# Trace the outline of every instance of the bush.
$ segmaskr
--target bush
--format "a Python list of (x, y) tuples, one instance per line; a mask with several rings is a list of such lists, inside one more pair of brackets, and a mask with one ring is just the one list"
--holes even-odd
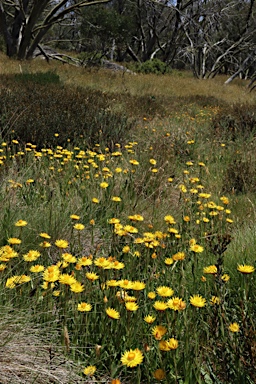
[[(109, 107), (109, 99), (108, 95), (99, 91), (88, 89), (81, 89), (67, 88), (59, 84), (46, 83), (50, 79), (56, 81), (58, 79), (48, 73), (45, 77), (41, 76), (32, 76), (29, 78), (34, 80), (23, 83), (23, 76), (19, 77), (15, 76), (14, 81), (8, 80), (8, 85), (0, 91), (0, 131), (3, 138), (8, 140), (14, 137), (25, 144), (27, 142), (36, 143), (38, 147), (60, 145), (66, 145), (68, 139), (75, 144), (83, 138), (87, 145), (97, 142), (101, 142), (110, 147), (113, 143), (122, 141), (122, 140), (132, 126), (132, 122), (123, 111), (112, 111)], [(22, 81), (22, 86), (17, 87), (17, 79)], [(43, 84), (42, 79), (49, 79)], [(58, 133), (58, 138), (55, 137), (54, 133)], [(36, 82), (40, 78), (40, 83)]]
[(256, 132), (256, 105), (240, 104), (236, 104), (232, 106), (227, 106), (223, 108), (213, 117), (212, 122), (212, 128), (215, 135), (222, 139), (227, 139), (233, 141), (235, 141), (242, 138), (244, 140), (249, 139), (255, 136)]
[(148, 60), (142, 63), (137, 63), (135, 66), (134, 71), (139, 73), (150, 74), (150, 73), (155, 74), (161, 74), (170, 73), (171, 71), (167, 64), (158, 59), (151, 59), (153, 60)]
[(48, 71), (46, 72), (26, 73), (15, 74), (14, 77), (14, 81), (16, 81), (25, 84), (23, 83), (31, 82), (35, 84), (39, 84), (43, 85), (48, 84), (59, 84), (60, 80), (59, 75), (52, 71)]

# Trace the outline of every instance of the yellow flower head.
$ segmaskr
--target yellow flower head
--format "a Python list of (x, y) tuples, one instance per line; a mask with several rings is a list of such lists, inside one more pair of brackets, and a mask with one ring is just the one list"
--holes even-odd
[(179, 252), (175, 254), (172, 256), (172, 259), (175, 261), (180, 261), (185, 259), (185, 253), (183, 252)]
[(59, 283), (67, 285), (71, 285), (77, 282), (74, 276), (67, 274), (61, 274), (59, 277)]
[(54, 282), (58, 280), (59, 278), (60, 272), (58, 266), (54, 265), (50, 265), (52, 266), (47, 267), (44, 272), (43, 277), (43, 279), (47, 282)]
[(91, 311), (92, 307), (92, 305), (85, 302), (82, 302), (78, 304), (77, 309), (78, 311), (83, 312), (87, 312)]
[(95, 281), (95, 280), (99, 279), (99, 277), (96, 273), (92, 272), (87, 272), (85, 276), (86, 276), (87, 279), (91, 281)]
[(243, 274), (250, 274), (254, 272), (255, 270), (255, 268), (253, 266), (249, 265), (238, 265), (237, 270)]
[(132, 284), (132, 289), (138, 291), (145, 289), (145, 285), (146, 286), (144, 282), (136, 281), (135, 280)]
[(228, 328), (229, 328), (230, 331), (234, 333), (239, 332), (240, 328), (238, 324), (239, 323), (233, 322), (235, 323), (230, 324)]
[(38, 273), (44, 271), (45, 267), (42, 265), (35, 265), (30, 268), (30, 272), (34, 273)]
[(18, 220), (15, 224), (15, 226), (19, 227), (23, 227), (27, 225), (27, 222), (23, 220)]
[(165, 264), (169, 266), (173, 264), (174, 262), (173, 258), (166, 258), (165, 260)]
[(88, 366), (84, 369), (83, 373), (88, 376), (93, 376), (96, 371), (96, 367), (94, 366)]
[(142, 352), (137, 348), (134, 350), (125, 351), (122, 356), (121, 359), (122, 364), (127, 366), (128, 367), (132, 368), (142, 363), (144, 357)]
[(165, 311), (168, 307), (167, 303), (166, 303), (162, 301), (156, 301), (153, 306), (154, 306), (155, 309), (159, 311)]
[(215, 274), (217, 273), (217, 269), (216, 265), (209, 265), (211, 266), (204, 267), (203, 272), (203, 273), (208, 274)]
[(165, 222), (171, 225), (173, 224), (177, 224), (176, 223), (174, 219), (173, 216), (169, 215), (168, 215), (164, 217)]
[(196, 253), (200, 253), (204, 251), (204, 248), (201, 246), (197, 244), (192, 245), (190, 246), (190, 250)]
[(157, 291), (158, 295), (162, 296), (163, 297), (167, 297), (172, 296), (174, 292), (173, 289), (170, 288), (166, 286), (161, 286), (157, 288)]
[(130, 311), (137, 311), (139, 307), (135, 302), (126, 302), (125, 305), (127, 310)]
[(83, 224), (79, 223), (76, 224), (72, 227), (77, 230), (81, 230), (80, 231), (84, 229), (85, 227)]
[(74, 220), (79, 220), (80, 218), (80, 216), (73, 214), (71, 216), (70, 214), (70, 218)]
[(221, 277), (224, 282), (226, 282), (230, 280), (230, 276), (227, 274), (223, 274), (223, 276)]
[(159, 325), (155, 326), (152, 330), (152, 334), (155, 338), (157, 340), (161, 340), (163, 336), (167, 333), (167, 329), (166, 327), (161, 325)]
[(144, 317), (144, 321), (149, 324), (152, 324), (156, 319), (156, 317), (150, 315), (146, 315), (148, 316)]
[(40, 252), (35, 250), (30, 250), (28, 253), (23, 256), (23, 259), (28, 262), (31, 262), (37, 260), (40, 256)]
[(107, 316), (113, 319), (118, 319), (120, 318), (120, 314), (119, 312), (112, 308), (108, 307), (106, 310), (106, 314), (109, 315)]
[(39, 236), (46, 239), (50, 239), (51, 237), (51, 236), (44, 232), (43, 232), (39, 234)]
[(9, 244), (13, 245), (17, 245), (21, 244), (22, 241), (20, 239), (16, 238), (9, 238), (8, 241)]
[(167, 303), (169, 308), (176, 311), (180, 311), (185, 309), (186, 307), (186, 303), (181, 299), (177, 297), (173, 297), (175, 298), (169, 299)]
[(63, 249), (67, 248), (69, 244), (68, 241), (61, 239), (59, 239), (55, 241), (55, 245), (59, 248)]
[(80, 282), (76, 282), (70, 285), (70, 290), (75, 293), (80, 293), (84, 291), (84, 287)]
[(206, 299), (204, 298), (200, 295), (194, 295), (190, 297), (190, 301), (191, 305), (192, 305), (199, 308), (204, 307), (206, 304)]

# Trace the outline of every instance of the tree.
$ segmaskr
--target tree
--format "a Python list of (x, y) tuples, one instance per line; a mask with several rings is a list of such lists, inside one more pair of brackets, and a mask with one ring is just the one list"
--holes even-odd
[(59, 23), (68, 16), (77, 11), (85, 7), (95, 6), (95, 4), (106, 3), (110, 0), (22, 0), (0, 0), (0, 18), (1, 30), (0, 32), (4, 37), (6, 52), (9, 57), (15, 56), (19, 59), (28, 59), (32, 57), (36, 48), (42, 49), (40, 44), (47, 33), (53, 26)]

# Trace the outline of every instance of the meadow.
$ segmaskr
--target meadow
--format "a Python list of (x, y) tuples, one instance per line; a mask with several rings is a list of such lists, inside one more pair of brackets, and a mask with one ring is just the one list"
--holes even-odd
[[(221, 76), (211, 80), (195, 80), (190, 73), (176, 71), (167, 75), (134, 75), (95, 69), (76, 68), (56, 63), (48, 64), (39, 60), (27, 63), (17, 63), (0, 54), (0, 126), (1, 130), (0, 153), (1, 202), (0, 245), (0, 359), (2, 383), (72, 383), (151, 384), (159, 382), (167, 384), (251, 384), (256, 382), (255, 284), (256, 148), (255, 138), (256, 120), (256, 95), (248, 92), (245, 81), (238, 80), (228, 86), (223, 85), (225, 78)], [(37, 102), (41, 97), (47, 107), (41, 116)], [(86, 114), (80, 106), (86, 101)], [(80, 129), (83, 118), (88, 124)], [(72, 100), (75, 106), (68, 110)]]

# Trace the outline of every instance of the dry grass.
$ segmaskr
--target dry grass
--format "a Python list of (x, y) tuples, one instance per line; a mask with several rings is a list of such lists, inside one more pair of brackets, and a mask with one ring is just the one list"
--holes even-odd
[(255, 101), (255, 94), (249, 93), (246, 87), (247, 83), (243, 80), (236, 80), (228, 86), (223, 85), (227, 77), (225, 76), (220, 76), (210, 80), (200, 80), (196, 79), (188, 72), (180, 72), (169, 75), (162, 76), (154, 75), (144, 75), (140, 74), (134, 75), (125, 73), (116, 73), (110, 70), (78, 68), (72, 67), (56, 62), (46, 63), (42, 58), (27, 62), (19, 62), (8, 58), (0, 52), (0, 74), (20, 73), (21, 72), (56, 71), (64, 83), (70, 85), (77, 85), (101, 90), (105, 92), (124, 93), (140, 96), (146, 95), (168, 97), (190, 97), (198, 95), (208, 97), (213, 97), (221, 101), (230, 103), (245, 102), (251, 103)]
[(1, 314), (5, 311), (6, 315), (1, 315), (0, 327), (0, 338), (1, 342), (0, 347), (1, 384), (46, 384), (50, 383), (59, 384), (74, 384), (91, 383), (94, 381), (87, 381), (77, 374), (83, 370), (80, 368), (76, 365), (63, 354), (63, 349), (55, 344), (51, 343), (51, 336), (47, 328), (47, 335), (43, 334), (43, 330), (28, 323), (28, 317), (27, 313), (23, 315), (21, 314), (17, 315), (14, 311), (6, 313), (6, 307), (3, 312), (1, 308)]

